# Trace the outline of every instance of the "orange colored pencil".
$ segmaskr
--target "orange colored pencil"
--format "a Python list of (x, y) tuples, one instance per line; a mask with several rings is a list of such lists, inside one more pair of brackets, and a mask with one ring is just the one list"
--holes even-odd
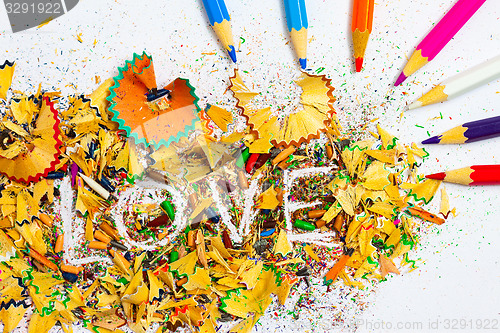
[(345, 254), (343, 254), (340, 258), (335, 264), (326, 274), (324, 278), (324, 284), (327, 285), (332, 284), (330, 283), (336, 282), (335, 281), (340, 273), (345, 267), (347, 262), (350, 257), (349, 255)]
[(355, 249), (349, 248), (351, 249), (345, 248), (344, 249), (344, 253), (335, 264), (326, 274), (324, 277), (324, 285), (328, 285), (335, 282), (341, 271), (343, 271), (354, 250)]
[(44, 265), (49, 268), (55, 271), (58, 271), (58, 268), (54, 263), (47, 259), (47, 258), (36, 251), (34, 249), (27, 247), (25, 251), (25, 253), (29, 255), (32, 258), (36, 260)]
[(356, 72), (360, 72), (362, 68), (364, 56), (369, 37), (372, 30), (372, 26), (374, 5), (374, 0), (354, 0), (353, 4), (352, 23), (351, 29), (352, 33), (353, 44)]
[(446, 222), (445, 221), (445, 220), (419, 207), (414, 206), (416, 207), (409, 207), (407, 208), (408, 212), (412, 215), (420, 218), (429, 222), (431, 222), (440, 225)]

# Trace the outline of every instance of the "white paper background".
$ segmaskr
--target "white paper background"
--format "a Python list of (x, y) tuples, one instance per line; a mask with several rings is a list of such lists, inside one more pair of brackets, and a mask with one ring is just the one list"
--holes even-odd
[[(433, 61), (408, 79), (401, 87), (393, 88), (393, 83), (415, 47), (455, 0), (381, 0), (376, 3), (373, 29), (365, 58), (365, 70), (361, 73), (353, 73), (350, 27), (351, 1), (333, 1), (307, 0), (309, 22), (308, 67), (315, 70), (322, 66), (336, 88), (336, 107), (343, 124), (359, 128), (362, 119), (377, 119), (403, 142), (418, 142), (428, 137), (427, 131), (434, 135), (468, 121), (500, 115), (500, 84), (498, 80), (452, 101), (408, 112), (399, 117), (405, 106), (445, 78), (500, 54), (500, 1), (489, 0)], [(98, 74), (103, 80), (117, 74), (116, 68), (132, 57), (133, 52), (140, 53), (144, 50), (153, 55), (158, 82), (166, 84), (178, 76), (191, 79), (203, 104), (207, 103), (230, 106), (235, 101), (224, 95), (233, 67), (210, 28), (200, 0), (184, 1), (138, 1), (82, 0), (71, 12), (43, 27), (15, 34), (11, 33), (4, 7), (0, 9), (0, 63), (5, 59), (17, 61), (13, 89), (35, 92), (40, 82), (44, 89), (59, 88), (64, 94), (89, 93), (96, 87), (94, 77)], [(469, 331), (475, 331), (476, 320), (499, 320), (500, 268), (497, 242), (500, 235), (500, 186), (470, 188), (449, 184), (447, 188), (452, 205), (457, 207), (459, 216), (438, 228), (431, 228), (417, 254), (427, 262), (414, 272), (389, 279), (370, 297), (371, 304), (366, 313), (349, 315), (352, 320), (358, 320), (361, 332), (371, 327), (381, 332), (382, 322), (391, 324), (394, 332), (398, 323), (422, 322), (422, 330), (411, 329), (406, 331), (445, 331), (446, 319), (466, 319)], [(294, 53), (289, 44), (282, 4), (280, 0), (263, 0), (245, 1), (227, 0), (236, 45), (244, 38), (237, 55), (240, 69), (248, 71), (248, 77), (266, 86), (271, 79), (284, 80), (298, 74)], [(421, 169), (423, 174), (477, 164), (500, 164), (500, 138), (466, 145), (426, 147), (431, 155)], [(268, 317), (262, 319), (258, 331), (285, 332), (292, 321), (290, 316), (279, 319)], [(328, 331), (328, 327), (317, 327), (305, 324), (295, 331)], [(438, 329), (432, 330), (427, 323), (440, 320)], [(318, 322), (317, 312), (311, 311), (310, 322)], [(348, 311), (348, 302), (344, 300), (342, 306)], [(276, 102), (287, 95), (282, 91)], [(79, 33), (83, 42), (76, 41)]]

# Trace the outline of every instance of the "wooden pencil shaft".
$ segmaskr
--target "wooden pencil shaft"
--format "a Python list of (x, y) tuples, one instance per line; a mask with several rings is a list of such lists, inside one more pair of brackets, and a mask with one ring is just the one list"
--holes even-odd
[(463, 26), (470, 19), (486, 0), (458, 0), (455, 4), (432, 29), (424, 38), (421, 43), (417, 46), (417, 50), (422, 50), (422, 56), (428, 58), (428, 62), (432, 60), (456, 34)]
[(236, 62), (236, 51), (234, 47), (234, 43), (232, 34), (230, 18), (229, 13), (226, 7), (224, 0), (203, 0), (204, 6), (211, 25), (224, 48), (227, 50), (233, 62)]
[(473, 181), (470, 185), (489, 185), (500, 184), (500, 165), (474, 165), (469, 168), (473, 170), (470, 176)]
[(463, 72), (451, 78), (444, 81), (441, 85), (445, 85), (444, 92), (448, 97), (450, 99), (456, 96), (460, 95), (477, 88), (500, 77), (500, 56), (497, 57)]
[(489, 185), (500, 184), (500, 165), (474, 165), (472, 166), (453, 170), (445, 171), (447, 172), (431, 175), (426, 177), (433, 179), (441, 179), (446, 182), (448, 182), (465, 185)]
[(432, 29), (417, 46), (395, 83), (396, 87), (406, 80), (406, 78), (422, 67), (434, 58), (447, 44), (477, 11), (486, 0), (458, 0), (455, 4)]
[(110, 193), (105, 189), (98, 183), (94, 180), (92, 178), (88, 177), (81, 173), (79, 173), (79, 175), (85, 182), (90, 187), (103, 198), (106, 200), (110, 197)]
[(284, 4), (288, 29), (290, 33), (292, 43), (298, 57), (301, 62), (301, 67), (304, 69), (306, 65), (307, 51), (307, 35), (308, 23), (305, 2), (305, 0), (284, 0)]
[(467, 142), (472, 142), (482, 140), (489, 138), (495, 137), (500, 135), (500, 116), (489, 118), (463, 124), (462, 126), (467, 128), (464, 134), (467, 138)]
[(468, 143), (487, 139), (500, 136), (500, 116), (488, 118), (466, 123), (460, 126), (455, 127), (437, 136), (434, 136), (422, 142), (425, 144), (453, 144)]
[(354, 0), (353, 5), (352, 19), (351, 30), (353, 33), (357, 28), (361, 32), (368, 30), (368, 33), (372, 31), (373, 14), (374, 6), (374, 0)]

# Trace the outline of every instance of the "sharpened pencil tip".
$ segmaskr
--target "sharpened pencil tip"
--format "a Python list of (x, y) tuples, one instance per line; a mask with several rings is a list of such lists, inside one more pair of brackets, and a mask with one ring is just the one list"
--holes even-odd
[(305, 58), (299, 58), (299, 62), (302, 69), (306, 69), (307, 65), (307, 59)]
[(394, 86), (398, 86), (403, 82), (405, 81), (407, 77), (404, 73), (403, 71), (399, 76), (394, 85)]
[(442, 172), (438, 173), (432, 174), (429, 175), (426, 175), (425, 178), (430, 179), (440, 180), (444, 180), (446, 176), (446, 173)]
[(363, 66), (363, 59), (364, 61), (363, 57), (359, 57), (355, 59), (355, 62), (356, 72), (360, 72)]
[(440, 143), (440, 139), (439, 136), (434, 136), (432, 137), (427, 139), (421, 142), (423, 144), (438, 144)]
[(422, 106), (422, 102), (421, 102), (417, 100), (417, 101), (414, 102), (408, 106), (408, 110), (412, 110), (418, 108)]
[(235, 63), (237, 62), (236, 56), (236, 52), (234, 47), (233, 45), (229, 45), (230, 50), (228, 50), (228, 53), (232, 61)]

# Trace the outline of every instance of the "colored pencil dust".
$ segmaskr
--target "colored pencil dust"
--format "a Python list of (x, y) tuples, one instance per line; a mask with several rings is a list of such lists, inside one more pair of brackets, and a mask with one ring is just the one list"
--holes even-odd
[(473, 142), (495, 137), (500, 136), (500, 116), (489, 118), (476, 121), (465, 123), (462, 125), (449, 130), (441, 134), (422, 141), (422, 144), (457, 144)]
[(284, 4), (285, 8), (288, 28), (295, 51), (298, 57), (301, 68), (304, 69), (307, 67), (307, 36), (308, 22), (305, 4), (305, 0), (284, 0)]
[(416, 101), (409, 105), (409, 110), (432, 104), (446, 101), (475, 89), (487, 83), (500, 78), (500, 55), (481, 64), (463, 72), (446, 80), (435, 87)]
[(364, 56), (366, 48), (372, 28), (374, 4), (374, 0), (354, 0), (353, 4), (352, 21), (351, 29), (352, 33), (353, 46), (356, 72), (360, 72), (362, 68)]
[(446, 45), (475, 13), (483, 4), (487, 0), (458, 0), (456, 3), (434, 27), (416, 48), (415, 52), (411, 56), (394, 85), (398, 86), (408, 77), (433, 59)]
[(228, 12), (224, 0), (203, 0), (203, 3), (210, 22), (216, 34), (223, 46), (227, 51), (230, 57), (235, 64), (237, 60), (236, 57), (236, 51), (234, 45), (231, 26), (229, 13)]
[(431, 179), (442, 180), (447, 182), (465, 185), (491, 185), (500, 184), (500, 165), (477, 165), (454, 170), (427, 175), (426, 178)]

